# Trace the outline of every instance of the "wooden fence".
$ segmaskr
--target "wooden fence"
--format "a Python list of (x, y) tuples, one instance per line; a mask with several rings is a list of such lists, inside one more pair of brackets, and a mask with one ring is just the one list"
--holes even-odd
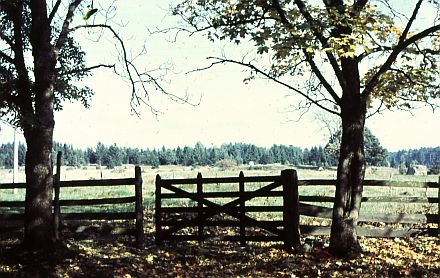
[[(391, 196), (387, 195), (377, 196), (364, 196), (362, 199), (362, 205), (367, 204), (377, 205), (382, 203), (413, 204), (438, 204), (437, 214), (429, 213), (371, 213), (367, 212), (361, 208), (359, 220), (359, 225), (357, 231), (359, 236), (376, 237), (404, 237), (418, 235), (440, 236), (440, 177), (438, 182), (397, 181), (369, 180), (364, 180), (364, 189), (382, 187), (389, 190), (396, 189), (438, 189), (437, 197)], [(327, 219), (332, 219), (332, 210), (331, 205), (334, 201), (334, 197), (318, 196), (299, 196), (300, 203), (299, 207), (301, 215)], [(324, 235), (330, 235), (330, 227), (326, 226), (302, 225), (301, 228), (301, 234)], [(300, 180), (297, 185), (301, 187), (324, 186), (335, 186), (336, 180), (311, 180)], [(437, 224), (437, 229), (430, 227), (420, 227), (421, 224)], [(316, 203), (325, 204), (329, 206), (317, 206)], [(415, 225), (419, 227), (413, 227)]]
[[(290, 249), (299, 243), (299, 235), (298, 192), (296, 170), (283, 170), (280, 176), (247, 177), (241, 172), (239, 177), (219, 178), (205, 178), (199, 173), (196, 179), (163, 179), (157, 174), (156, 181), (156, 210), (155, 214), (156, 234), (156, 243), (165, 240), (197, 240), (201, 241), (209, 237), (204, 228), (211, 226), (222, 227), (237, 227), (238, 235), (223, 235), (222, 240), (239, 241), (243, 245), (248, 241), (283, 241), (286, 248)], [(281, 197), (284, 204), (281, 208), (282, 220), (263, 221), (247, 216), (246, 212), (267, 212), (279, 210), (281, 207), (269, 206), (246, 206), (246, 202), (257, 197), (267, 197), (276, 196)], [(238, 190), (230, 191), (208, 192), (203, 188), (210, 184), (226, 184), (238, 184)], [(168, 199), (183, 199), (181, 198), (193, 200), (197, 205), (193, 207), (179, 206), (162, 206), (162, 201)], [(250, 235), (246, 232), (246, 227), (253, 227), (267, 231), (271, 234)], [(269, 184), (254, 190), (247, 190), (246, 184), (256, 182)], [(234, 200), (222, 204), (209, 200), (213, 198), (229, 198)], [(178, 232), (188, 228), (196, 229), (196, 235), (180, 234)], [(187, 191), (176, 185), (197, 186), (193, 192)], [(225, 219), (226, 215), (234, 219)], [(166, 190), (170, 193), (162, 192), (162, 189)]]
[[(136, 236), (136, 245), (140, 247), (144, 242), (143, 217), (142, 192), (142, 184), (141, 167), (135, 166), (135, 178), (116, 179), (84, 180), (60, 181), (60, 164), (61, 155), (57, 156), (57, 170), (54, 176), (54, 195), (53, 206), (54, 228), (55, 237), (59, 238), (59, 233), (62, 221), (83, 220), (135, 220), (135, 229), (127, 231)], [(87, 199), (87, 190), (84, 195), (85, 199), (65, 199), (61, 198), (63, 188), (92, 187), (100, 187), (109, 192), (113, 186), (134, 185), (135, 196), (105, 198)], [(134, 204), (134, 211), (128, 212), (108, 212), (106, 211), (88, 212), (63, 213), (61, 208), (72, 206), (88, 206), (105, 205), (107, 204)], [(18, 221), (22, 222), (24, 219), (24, 213), (0, 213), (0, 222), (11, 221)], [(25, 205), (25, 201), (0, 201), (0, 208), (19, 208), (23, 209)], [(26, 183), (11, 183), (9, 184), (1, 184), (0, 189), (26, 188)]]
[[(327, 186), (335, 186), (336, 180), (298, 180), (295, 170), (285, 170), (278, 176), (244, 177), (242, 171), (239, 177), (213, 178), (202, 178), (200, 172), (196, 179), (163, 179), (157, 174), (156, 181), (156, 212), (155, 216), (156, 234), (156, 242), (167, 240), (204, 240), (210, 236), (205, 228), (213, 226), (222, 227), (239, 227), (239, 235), (213, 236), (219, 240), (239, 241), (243, 244), (247, 241), (283, 241), (287, 247), (294, 245), (299, 242), (299, 235), (298, 226), (302, 235), (330, 235), (330, 225), (299, 225), (300, 215), (322, 219), (329, 219), (329, 224), (332, 217), (332, 204), (335, 197), (319, 196), (303, 196), (298, 194), (298, 187)], [(403, 188), (438, 188), (438, 198), (431, 197), (379, 196), (362, 198), (362, 203), (401, 203), (438, 204), (438, 214), (422, 213), (413, 214), (399, 213), (363, 213), (361, 208), (360, 222), (357, 233), (362, 236), (377, 237), (403, 237), (421, 234), (434, 235), (440, 235), (440, 178), (438, 182), (406, 182), (365, 180), (364, 188), (372, 187)], [(282, 197), (283, 201), (281, 205), (252, 206), (245, 203), (256, 197)], [(275, 212), (282, 213), (283, 220), (268, 220), (262, 221), (247, 216), (253, 212)], [(218, 192), (205, 192), (204, 187), (209, 184), (221, 184), (232, 183), (238, 184), (238, 191), (222, 191), (220, 187)], [(271, 184), (250, 192), (245, 190), (245, 183), (271, 182)], [(271, 235), (247, 235), (245, 227), (256, 227), (267, 231)], [(430, 227), (407, 227), (406, 224), (437, 224), (437, 229)], [(222, 198), (235, 198), (234, 200), (221, 205), (207, 198), (218, 200)], [(188, 202), (182, 202), (179, 206), (179, 200), (193, 200), (194, 206), (188, 206)], [(225, 220), (224, 215), (232, 216), (233, 220)], [(273, 190), (282, 186), (283, 190)]]

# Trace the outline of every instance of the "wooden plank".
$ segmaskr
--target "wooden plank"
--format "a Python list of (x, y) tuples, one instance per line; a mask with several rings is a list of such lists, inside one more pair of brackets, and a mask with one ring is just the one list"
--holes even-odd
[(26, 188), (26, 183), (1, 183), (0, 186), (0, 190), (3, 189), (13, 189), (17, 188), (18, 189), (22, 188)]
[(417, 224), (436, 223), (436, 215), (432, 214), (407, 214), (401, 213), (397, 214), (377, 213), (361, 213), (359, 219), (360, 222), (381, 222), (389, 224)]
[[(358, 236), (373, 237), (411, 237), (419, 235), (432, 235), (436, 233), (435, 229), (431, 228), (420, 229), (410, 228), (391, 228), (393, 227), (386, 228), (364, 227), (357, 227)], [(330, 235), (330, 227), (318, 226), (307, 226), (303, 225), (299, 228), (301, 228), (301, 235), (323, 235), (327, 236)]]
[[(240, 210), (239, 212), (241, 217), (240, 218), (240, 244), (241, 246), (245, 246), (246, 242), (245, 240), (246, 230), (245, 218), (242, 216), (245, 216), (245, 202), (243, 199), (239, 204)], [(239, 188), (240, 194), (243, 194), (245, 192), (245, 188), (244, 175), (243, 171), (240, 171), (239, 176)]]
[[(364, 180), (364, 186), (372, 186), (395, 187), (399, 187), (422, 188), (439, 188), (439, 183), (435, 182), (429, 182), (407, 181), (397, 181), (375, 180)], [(305, 180), (299, 180), (299, 186), (327, 186), (331, 185), (335, 186), (337, 180), (319, 179), (309, 179)]]
[(124, 178), (122, 179), (113, 179), (91, 180), (77, 180), (65, 181), (61, 181), (60, 186), (63, 187), (84, 187), (105, 186), (117, 186), (130, 185), (134, 185), (135, 183), (135, 178)]
[[(203, 178), (202, 181), (203, 184), (213, 184), (230, 183), (234, 183), (238, 184), (240, 182), (239, 177), (220, 177), (216, 178)], [(269, 182), (278, 182), (280, 177), (278, 176), (255, 176), (251, 177), (244, 177), (244, 182), (246, 183)], [(191, 178), (187, 179), (162, 179), (163, 184), (170, 185), (174, 185), (197, 184), (197, 179), (195, 178)]]
[(309, 179), (305, 180), (299, 180), (298, 183), (299, 186), (335, 186), (336, 182), (336, 180), (322, 179)]
[[(282, 212), (283, 210), (283, 206), (247, 206), (244, 208), (245, 212)], [(164, 213), (193, 213), (197, 212), (197, 207), (162, 207), (161, 210)]]
[(143, 182), (142, 177), (142, 172), (140, 167), (139, 166), (135, 166), (135, 195), (134, 199), (135, 203), (135, 209), (136, 219), (135, 223), (136, 229), (135, 228), (136, 234), (135, 233), (136, 239), (136, 247), (138, 248), (142, 248), (145, 242), (144, 231), (144, 222), (143, 224), (144, 216), (144, 211), (142, 201), (143, 203), (142, 192), (142, 186)]
[[(248, 235), (244, 237), (245, 241), (264, 242), (282, 241), (282, 238), (278, 236), (274, 236), (270, 235), (266, 236), (263, 235), (259, 236), (250, 236)], [(199, 236), (195, 235), (170, 235), (163, 239), (165, 240), (174, 241), (197, 241)], [(240, 236), (225, 236), (219, 235), (209, 236), (209, 237), (205, 235), (204, 240), (206, 240), (209, 238), (214, 241), (240, 241)]]
[[(237, 198), (242, 197), (247, 198), (251, 197), (250, 199), (257, 197), (278, 197), (282, 196), (282, 191), (274, 191), (262, 193), (255, 193), (255, 191), (252, 191), (241, 193), (238, 190), (233, 192), (203, 192), (203, 198)], [(189, 198), (195, 201), (197, 197), (197, 193), (190, 193), (185, 191), (185, 193), (181, 192), (171, 193), (162, 193), (161, 195), (162, 199), (176, 199)]]
[[(381, 196), (376, 196), (374, 197), (362, 197), (362, 202), (377, 203), (388, 203), (392, 202), (399, 203), (437, 203), (439, 198), (415, 197), (403, 197)], [(324, 196), (299, 196), (300, 202), (325, 202), (334, 203), (334, 197)]]
[(23, 207), (25, 206), (25, 202), (23, 201), (0, 201), (0, 207)]
[(95, 212), (93, 213), (89, 212), (86, 212), (82, 213), (62, 213), (61, 216), (63, 220), (119, 220), (132, 219), (136, 219), (136, 213), (134, 212), (107, 212), (103, 213)]
[(399, 187), (420, 188), (439, 188), (439, 184), (436, 182), (427, 182), (407, 181), (396, 181), (376, 180), (364, 180), (364, 186), (372, 186), (393, 187)]
[[(241, 227), (242, 224), (243, 226), (244, 227), (256, 227), (250, 222), (245, 220), (240, 222), (239, 220), (225, 220), (221, 219), (223, 220), (207, 220), (203, 221), (204, 228), (205, 227)], [(266, 226), (281, 227), (283, 227), (283, 221), (281, 220), (258, 220), (258, 222)], [(171, 220), (161, 221), (161, 225), (164, 226), (169, 226), (169, 227), (177, 225), (188, 220), (189, 219), (184, 219), (176, 220), (178, 219), (175, 219)], [(193, 226), (187, 226), (190, 227), (198, 227), (197, 223)]]
[(134, 203), (136, 199), (134, 196), (133, 196), (131, 197), (108, 198), (92, 199), (87, 199), (67, 200), (60, 200), (60, 205), (63, 206), (90, 206), (94, 205), (113, 204), (114, 204)]
[[(246, 201), (252, 198), (248, 196), (246, 197), (242, 197), (226, 204), (221, 206), (206, 199), (202, 200), (205, 206), (209, 206), (211, 210), (209, 213), (205, 213), (202, 217), (197, 217), (181, 225), (177, 225), (171, 229), (163, 232), (163, 235), (170, 234), (175, 232), (192, 224), (191, 222), (195, 222), (202, 221), (216, 214), (221, 213), (225, 213), (236, 218), (240, 217), (235, 207), (242, 201)], [(273, 233), (281, 236), (283, 231), (270, 227), (266, 227), (254, 219), (245, 216), (243, 217), (254, 223), (254, 225), (267, 230)], [(273, 189), (279, 186), (279, 184), (273, 183), (254, 191), (254, 194), (261, 194), (269, 192)], [(193, 197), (191, 194), (179, 188), (167, 185), (161, 184), (164, 188), (177, 193), (187, 194), (189, 198)]]
[(0, 221), (8, 220), (24, 220), (24, 214), (20, 213), (3, 213), (1, 214), (0, 215)]
[(327, 218), (332, 218), (333, 209), (331, 208), (301, 203), (299, 203), (299, 211), (301, 215), (314, 217)]

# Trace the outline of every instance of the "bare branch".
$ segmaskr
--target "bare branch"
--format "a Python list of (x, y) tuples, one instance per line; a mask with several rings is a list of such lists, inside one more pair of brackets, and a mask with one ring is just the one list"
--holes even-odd
[(59, 35), (57, 40), (55, 44), (55, 48), (59, 50), (61, 48), (65, 41), (69, 32), (69, 27), (74, 15), (75, 11), (79, 5), (80, 5), (83, 0), (75, 0), (69, 5), (67, 13), (65, 18)]
[(61, 0), (57, 0), (57, 1), (54, 6), (48, 18), (49, 22), (49, 24), (51, 23), (53, 19), (56, 14), (61, 3)]
[(329, 93), (338, 105), (339, 103), (340, 105), (340, 98), (333, 89), (334, 88), (330, 85), (322, 74), (318, 67), (316, 65), (311, 54), (304, 50), (304, 54), (313, 72), (317, 77), (320, 81), (324, 87)]
[(0, 57), (4, 59), (6, 61), (11, 64), (15, 64), (13, 63), (15, 62), (13, 58), (6, 54), (2, 51), (0, 51)]
[(213, 59), (217, 61), (211, 63), (210, 65), (204, 68), (200, 68), (192, 71), (199, 71), (208, 69), (213, 67), (218, 64), (223, 64), (228, 63), (240, 65), (248, 68), (260, 75), (264, 76), (264, 77), (269, 79), (299, 94), (305, 98), (310, 102), (322, 109), (332, 114), (339, 115), (339, 113), (326, 107), (319, 103), (319, 101), (313, 99), (307, 94), (276, 78), (258, 68), (252, 64), (241, 61), (231, 60), (232, 59), (227, 59), (216, 57), (207, 57), (207, 59)]
[(115, 68), (115, 65), (103, 64), (99, 64), (97, 65), (85, 68), (72, 70), (68, 71), (65, 71), (59, 72), (60, 77), (61, 76), (66, 75), (75, 74), (92, 71), (92, 70), (100, 68)]

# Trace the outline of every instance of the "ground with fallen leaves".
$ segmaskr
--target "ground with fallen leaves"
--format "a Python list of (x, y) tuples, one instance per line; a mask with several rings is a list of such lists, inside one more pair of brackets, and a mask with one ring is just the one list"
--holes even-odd
[(355, 260), (346, 260), (334, 258), (328, 253), (328, 237), (303, 238), (304, 247), (296, 253), (290, 253), (282, 250), (282, 246), (274, 243), (250, 243), (243, 248), (237, 243), (207, 241), (201, 244), (194, 242), (166, 243), (159, 246), (155, 245), (152, 231), (147, 234), (145, 249), (135, 249), (132, 236), (103, 237), (99, 235), (90, 235), (80, 238), (69, 237), (64, 240), (65, 247), (49, 254), (34, 254), (23, 251), (20, 246), (20, 241), (12, 235), (0, 237), (0, 277), (204, 277), (376, 277), (440, 277), (440, 242), (438, 238), (424, 237), (397, 239), (359, 238), (365, 254)]

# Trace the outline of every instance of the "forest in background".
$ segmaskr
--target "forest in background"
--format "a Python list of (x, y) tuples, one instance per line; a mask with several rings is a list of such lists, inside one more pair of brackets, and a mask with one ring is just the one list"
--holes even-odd
[[(319, 167), (329, 167), (337, 165), (337, 155), (330, 141), (325, 147), (317, 146), (310, 149), (283, 145), (274, 145), (269, 148), (259, 147), (252, 144), (238, 143), (223, 144), (219, 147), (207, 147), (199, 142), (193, 147), (188, 146), (173, 148), (146, 149), (121, 147), (114, 144), (109, 146), (99, 143), (94, 148), (80, 149), (68, 144), (54, 143), (53, 155), (54, 159), (58, 151), (62, 151), (62, 165), (77, 167), (90, 164), (95, 164), (112, 168), (124, 164), (132, 164), (149, 165), (156, 167), (163, 165), (183, 165), (187, 166), (196, 165), (225, 165), (233, 163), (238, 165), (245, 164), (266, 164), (279, 163), (287, 165), (307, 165)], [(376, 139), (366, 143), (367, 164), (371, 166), (389, 166), (395, 168), (417, 164), (423, 164), (434, 170), (440, 167), (440, 147), (403, 150), (396, 152), (387, 152)], [(0, 167), (13, 168), (13, 143), (0, 144)], [(24, 165), (26, 148), (24, 144), (19, 144), (19, 165)]]

